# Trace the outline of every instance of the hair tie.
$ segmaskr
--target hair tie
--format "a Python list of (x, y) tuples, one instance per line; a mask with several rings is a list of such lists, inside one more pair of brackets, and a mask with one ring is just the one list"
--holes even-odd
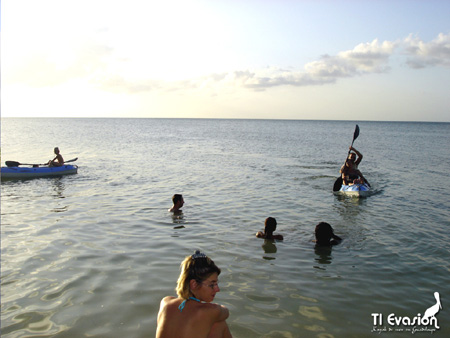
[(206, 258), (207, 256), (203, 253), (198, 250), (196, 250), (194, 254), (190, 257), (192, 257), (192, 259), (202, 258)]

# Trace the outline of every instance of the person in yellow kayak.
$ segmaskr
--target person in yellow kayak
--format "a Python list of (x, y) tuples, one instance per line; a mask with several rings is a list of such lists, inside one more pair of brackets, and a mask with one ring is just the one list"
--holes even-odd
[(47, 164), (48, 166), (53, 167), (59, 167), (63, 165), (64, 165), (64, 160), (62, 156), (58, 147), (55, 147), (54, 150), (54, 152), (56, 156), (53, 160), (49, 160)]

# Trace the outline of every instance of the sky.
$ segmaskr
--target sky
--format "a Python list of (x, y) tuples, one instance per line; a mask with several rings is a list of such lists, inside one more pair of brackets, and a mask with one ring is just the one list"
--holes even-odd
[(1, 5), (1, 117), (117, 117), (150, 118), (217, 118), (418, 121), (450, 122), (450, 1), (434, 0), (200, 0), (132, 0), (122, 1), (100, 0), (2, 0)]

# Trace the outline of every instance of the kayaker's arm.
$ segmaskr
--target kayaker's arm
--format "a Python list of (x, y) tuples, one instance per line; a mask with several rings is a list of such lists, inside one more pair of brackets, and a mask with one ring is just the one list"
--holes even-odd
[(63, 166), (65, 162), (61, 154), (58, 154), (54, 159), (49, 161), (47, 164), (47, 165), (52, 166)]
[(58, 154), (56, 157), (56, 159), (61, 166), (64, 164), (64, 160), (61, 154)]
[(357, 172), (356, 170), (357, 174), (361, 180), (362, 179), (364, 182), (366, 180), (362, 173), (360, 172), (362, 171), (357, 170)]
[(342, 180), (344, 185), (348, 185), (348, 183), (347, 179), (348, 179), (346, 167), (345, 165), (341, 167), (340, 171)]
[(352, 146), (350, 147), (350, 151), (354, 151), (358, 157), (355, 162), (356, 167), (358, 164), (359, 166), (359, 164), (362, 160), (363, 159), (363, 155), (357, 150)]
[(343, 172), (342, 175), (342, 179), (343, 185), (348, 185), (348, 181), (347, 180), (348, 176), (346, 176)]

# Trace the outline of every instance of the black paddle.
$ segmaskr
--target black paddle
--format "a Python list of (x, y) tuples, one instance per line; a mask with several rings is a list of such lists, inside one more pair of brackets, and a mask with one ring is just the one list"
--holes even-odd
[[(341, 187), (343, 182), (342, 175), (336, 179), (336, 180), (333, 187), (333, 191), (339, 191)], [(354, 142), (359, 135), (359, 127), (360, 126), (356, 125), (351, 146), (352, 147)], [(345, 163), (346, 163), (348, 159), (348, 155), (350, 154), (351, 150), (349, 149)]]
[[(44, 164), (32, 164), (20, 163), (16, 161), (5, 161), (6, 166), (9, 167), (18, 167), (20, 165), (24, 165), (37, 166), (46, 165)], [(65, 163), (73, 162), (77, 160), (79, 158), (75, 158), (64, 162)]]

